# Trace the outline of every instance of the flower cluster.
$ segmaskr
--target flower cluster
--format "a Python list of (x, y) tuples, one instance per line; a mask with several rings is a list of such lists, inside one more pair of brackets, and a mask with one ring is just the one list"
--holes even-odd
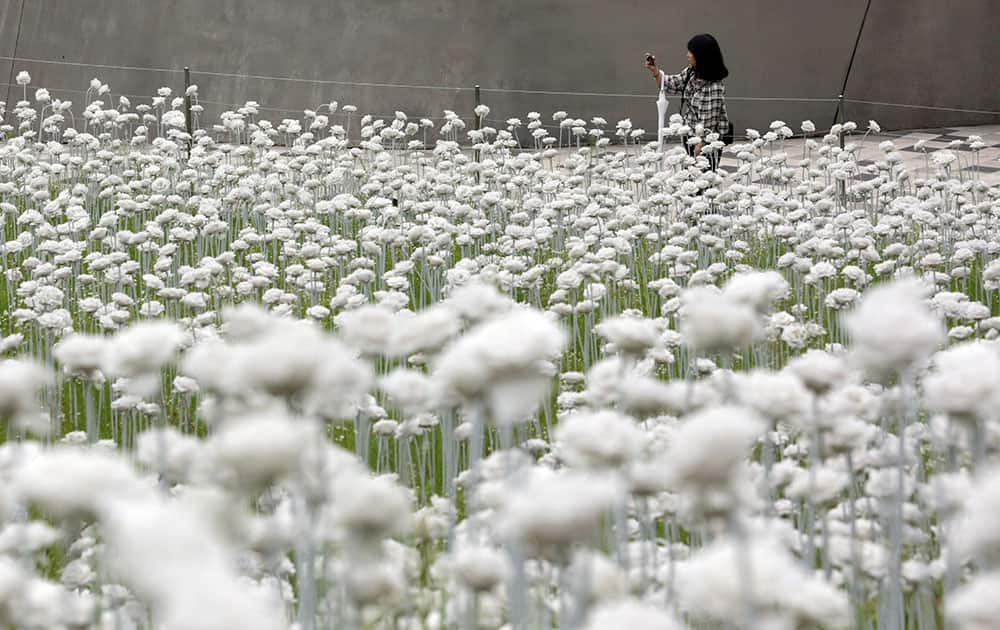
[[(921, 172), (906, 170), (891, 140), (878, 145), (882, 159), (862, 164), (859, 150), (879, 126), (837, 125), (822, 137), (799, 140), (781, 120), (732, 147), (705, 133), (704, 145), (736, 161), (717, 173), (679, 148), (646, 143), (630, 121), (579, 120), (564, 112), (495, 121), (486, 106), (476, 107), (476, 130), (450, 110), (441, 120), (375, 117), (334, 101), (275, 122), (253, 101), (207, 125), (192, 86), (193, 134), (187, 132), (183, 101), (166, 88), (136, 105), (95, 78), (80, 112), (19, 75), (22, 96), (0, 129), (0, 210), (3, 216), (0, 368), (0, 626), (31, 628), (462, 628), (875, 628), (990, 627), (999, 614), (1000, 399), (1000, 190), (957, 169), (985, 146), (971, 137), (963, 151), (936, 151)], [(667, 135), (700, 135), (674, 119)]]

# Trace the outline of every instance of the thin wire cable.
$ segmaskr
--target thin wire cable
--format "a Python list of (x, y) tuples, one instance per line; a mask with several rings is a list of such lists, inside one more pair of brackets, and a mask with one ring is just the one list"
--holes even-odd
[(176, 73), (183, 73), (183, 69), (133, 66), (128, 66), (105, 64), (100, 64), (57, 60), (17, 57), (12, 57), (0, 56), (0, 60), (8, 60), (14, 62), (37, 63), (44, 64), (107, 69), (141, 71)]
[[(1000, 115), (1000, 111), (955, 108), (895, 103), (854, 99), (844, 99), (844, 102), (882, 106), (923, 109), (952, 112), (991, 115)], [(246, 104), (217, 101), (199, 98), (196, 104), (211, 105), (236, 108), (243, 108)], [(302, 114), (305, 109), (297, 109), (258, 105), (256, 109), (271, 111)], [(45, 88), (50, 92), (62, 92), (86, 95), (87, 91), (82, 89), (59, 87)], [(124, 96), (130, 99), (151, 99), (154, 95), (145, 95), (125, 93), (114, 93), (114, 96)], [(447, 120), (442, 116), (420, 115), (408, 115), (408, 119), (415, 119), (426, 118), (434, 120)], [(0, 82), (0, 87), (19, 87), (17, 83)], [(394, 114), (369, 114), (376, 118), (394, 116)], [(546, 128), (559, 129), (560, 125), (542, 124)], [(465, 122), (475, 121), (474, 117), (461, 117)], [(767, 100), (791, 100), (776, 97)], [(824, 99), (828, 101), (835, 101), (838, 99)], [(337, 111), (338, 116), (345, 113)], [(928, 127), (925, 129), (933, 129), (938, 127)], [(909, 131), (919, 131), (915, 129)]]
[(768, 102), (772, 101), (795, 102), (804, 102), (825, 103), (834, 102), (838, 99), (832, 98), (825, 98), (793, 97), (748, 97), (730, 96), (726, 95), (726, 100), (743, 101), (759, 101)]
[[(208, 100), (199, 98), (195, 104), (204, 105), (212, 105), (232, 108), (237, 109), (245, 107), (247, 104), (239, 104)], [(295, 113), (302, 114), (303, 110), (273, 107), (260, 105), (258, 104), (254, 109), (290, 113)]]
[(843, 83), (837, 99), (837, 105), (832, 124), (836, 124), (841, 116), (843, 109), (843, 101), (853, 65), (862, 35), (871, 6), (873, 0), (867, 0), (866, 6), (860, 23), (856, 38), (845, 74)]
[[(418, 89), (452, 91), (474, 91), (471, 87), (341, 81), (221, 72), (192, 69), (192, 73), (205, 76), (211, 76), (349, 86), (406, 89)], [(175, 73), (183, 73), (183, 69), (171, 68), (101, 64), (9, 56), (0, 56), (0, 60), (4, 60), (14, 62), (34, 63), (105, 69)], [(481, 88), (482, 93), (614, 98), (653, 98), (650, 94), (599, 92), (586, 92), (497, 88)], [(989, 115), (1000, 115), (998, 111), (905, 104), (844, 98), (844, 102), (863, 104)], [(726, 100), (753, 102), (805, 102), (824, 103), (839, 102), (838, 98), (806, 97), (755, 97), (726, 95)], [(291, 112), (298, 112), (298, 110), (260, 106), (260, 109)], [(85, 91), (66, 88), (48, 88), (52, 90), (80, 93)], [(201, 100), (205, 103), (236, 106), (241, 105)], [(123, 94), (131, 98), (146, 98), (140, 95)], [(8, 82), (7, 87), (14, 85)]]
[[(17, 29), (14, 42), (13, 53), (16, 57), (17, 52), (23, 19), (25, 4), (26, 0), (21, 0), (19, 12)], [(13, 59), (11, 59), (11, 65), (9, 73), (7, 88), (5, 96), (5, 102), (10, 101), (10, 87), (14, 80), (15, 63)]]
[[(208, 76), (305, 83), (367, 87), (440, 90), (445, 91), (471, 91), (475, 88), (467, 87), (365, 82), (358, 82), (318, 79), (309, 79), (272, 75), (261, 75), (203, 70), (191, 67), (189, 71), (193, 74)], [(178, 73), (183, 73), (183, 69), (99, 64), (46, 59), (0, 56), (0, 59), (15, 62), (36, 63), (45, 64), (120, 70)]]
[(419, 84), (404, 84), (342, 81), (319, 79), (303, 79), (291, 77), (264, 75), (242, 74), (198, 70), (192, 67), (191, 72), (196, 75), (253, 79), (257, 80), (280, 81), (308, 83), (324, 85), (336, 85), (361, 87), (434, 90), (447, 91), (473, 91), (475, 88), (467, 87), (423, 85)]
[[(49, 93), (59, 92), (63, 92), (86, 95), (89, 91), (85, 90), (72, 88), (51, 87), (45, 88)], [(122, 93), (114, 93), (113, 96), (123, 96), (130, 99), (152, 99), (153, 95), (145, 95)], [(17, 83), (0, 83), (0, 86), (19, 87)], [(102, 100), (98, 96), (98, 100)]]
[[(482, 93), (511, 93), (536, 95), (569, 96), (603, 97), (610, 98), (632, 98), (655, 99), (655, 95), (647, 94), (625, 93), (583, 92), (540, 90), (508, 89), (501, 88), (481, 88)], [(838, 99), (830, 98), (786, 97), (744, 97), (727, 95), (725, 100), (752, 101), (778, 101), (801, 102), (834, 102)]]
[(847, 102), (861, 104), (920, 109), (941, 111), (980, 114), (1000, 116), (1000, 111), (955, 108), (895, 103), (872, 101), (856, 99), (843, 99)]
[[(190, 68), (194, 75), (306, 83), (325, 85), (340, 85), (344, 86), (453, 91), (475, 91), (472, 87), (346, 81), (317, 79), (309, 79), (272, 75), (261, 75), (213, 71)], [(560, 91), (495, 88), (482, 88), (480, 92), (491, 93), (614, 98), (651, 98), (650, 94)], [(0, 56), (0, 60), (20, 61), (28, 63), (36, 63), (125, 70), (159, 72), (182, 73), (183, 69), (113, 65), (30, 58)], [(827, 98), (776, 97), (744, 97), (727, 95), (727, 100), (756, 101), (821, 102), (833, 102), (837, 99)]]
[[(1000, 111), (978, 110), (902, 104), (852, 99), (845, 99), (845, 102), (883, 106), (926, 109), (942, 111), (991, 115), (1000, 115)], [(245, 106), (245, 104), (217, 101), (199, 98), (196, 104), (220, 106), (237, 109)], [(296, 109), (259, 105), (255, 108), (261, 110), (288, 113), (302, 114), (305, 109)], [(87, 91), (79, 89), (59, 87), (47, 88), (50, 93), (62, 92), (85, 95)], [(447, 120), (444, 116), (421, 115), (408, 115), (409, 120), (418, 120), (424, 117), (433, 120)], [(123, 93), (115, 93), (114, 96), (124, 96), (130, 99), (139, 99), (152, 98), (152, 95), (146, 95)], [(369, 114), (375, 118), (391, 118), (395, 114)], [(543, 128), (554, 129), (561, 129), (560, 125), (543, 124)], [(923, 129), (935, 129), (939, 127), (924, 127), (926, 128), (904, 130), (908, 132), (917, 132)], [(12, 87), (19, 86), (15, 83), (0, 83), (0, 87)], [(460, 117), (464, 122), (474, 122), (474, 117)], [(506, 124), (506, 120), (494, 119), (488, 120)], [(343, 112), (337, 111), (335, 115), (347, 115)]]

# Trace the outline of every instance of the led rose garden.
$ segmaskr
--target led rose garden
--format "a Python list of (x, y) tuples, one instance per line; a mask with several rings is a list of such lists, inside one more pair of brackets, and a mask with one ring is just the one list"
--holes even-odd
[[(905, 170), (891, 140), (874, 166), (857, 163), (861, 143), (877, 143), (878, 126), (838, 125), (822, 136), (807, 120), (800, 138), (782, 121), (727, 148), (711, 136), (698, 139), (737, 160), (727, 173), (706, 172), (678, 146), (647, 144), (631, 123), (537, 115), (491, 127), (488, 107), (478, 107), (476, 126), (447, 111), (444, 120), (376, 119), (335, 103), (271, 124), (252, 102), (186, 134), (183, 101), (164, 88), (149, 104), (134, 105), (95, 79), (83, 105), (56, 101), (22, 74), (23, 100), (6, 111), (0, 155), (0, 210), (3, 214), (0, 397), (0, 626), (31, 629), (471, 629), (870, 628), (875, 629), (990, 628), (1000, 613), (1000, 345), (1000, 190), (959, 169), (985, 145), (971, 137), (968, 152), (936, 151), (919, 173)], [(698, 134), (673, 120), (669, 135)]]

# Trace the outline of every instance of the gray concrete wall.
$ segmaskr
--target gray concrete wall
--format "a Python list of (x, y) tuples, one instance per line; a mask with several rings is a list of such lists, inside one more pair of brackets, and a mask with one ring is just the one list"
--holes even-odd
[[(1000, 112), (1000, 0), (961, 0), (946, 2), (931, 0), (879, 1), (874, 0), (848, 86), (848, 94), (863, 100)], [(846, 114), (858, 120), (873, 118), (889, 122), (893, 128), (917, 128), (967, 124), (995, 124), (1000, 121), (1000, 116), (920, 109), (912, 109), (851, 104)]]
[[(36, 85), (47, 87), (58, 97), (82, 101), (88, 80), (94, 75), (111, 84), (114, 94), (149, 95), (163, 84), (181, 90), (182, 74), (40, 63), (26, 59), (173, 69), (189, 66), (204, 101), (240, 104), (251, 98), (266, 108), (262, 115), (276, 121), (331, 100), (358, 105), (359, 110), (385, 116), (400, 108), (413, 117), (434, 115), (448, 108), (470, 117), (474, 98), (470, 91), (366, 87), (306, 82), (315, 80), (471, 87), (478, 83), (495, 120), (540, 111), (548, 123), (552, 112), (561, 108), (576, 117), (632, 118), (635, 125), (655, 130), (655, 85), (641, 66), (643, 50), (652, 49), (668, 70), (683, 67), (686, 41), (694, 33), (710, 31), (721, 41), (731, 75), (727, 82), (730, 114), (739, 129), (766, 126), (772, 119), (783, 119), (795, 128), (807, 117), (822, 127), (830, 124), (836, 106), (830, 103), (783, 101), (741, 101), (739, 97), (830, 98), (838, 92), (866, 1), (828, 3), (776, 0), (683, 2), (678, 0), (195, 0), (0, 0), (0, 52), (20, 58), (12, 70), (28, 69)], [(997, 38), (988, 31), (997, 24), (997, 0), (965, 0), (945, 5), (933, 0), (875, 2), (847, 94), (877, 100), (998, 110)], [(969, 122), (996, 122), (997, 117), (854, 106), (847, 113), (860, 121), (876, 116), (886, 129)], [(649, 93), (649, 98), (617, 98), (488, 92), (490, 88), (579, 92)], [(286, 77), (305, 81), (217, 76), (212, 72)], [(10, 61), (1, 61), (0, 73), (11, 70)], [(221, 107), (208, 104), (213, 117)]]

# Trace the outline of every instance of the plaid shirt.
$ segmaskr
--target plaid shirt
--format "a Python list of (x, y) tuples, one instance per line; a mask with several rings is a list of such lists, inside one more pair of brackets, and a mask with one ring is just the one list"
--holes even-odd
[[(720, 81), (706, 81), (693, 75), (694, 70), (690, 66), (678, 74), (672, 75), (662, 73), (666, 93), (682, 94), (681, 115), (685, 123), (694, 129), (697, 124), (701, 124), (708, 130), (723, 134), (729, 129), (730, 124), (725, 102), (725, 85)], [(687, 78), (686, 90), (684, 83)], [(688, 80), (688, 73), (692, 74)]]

